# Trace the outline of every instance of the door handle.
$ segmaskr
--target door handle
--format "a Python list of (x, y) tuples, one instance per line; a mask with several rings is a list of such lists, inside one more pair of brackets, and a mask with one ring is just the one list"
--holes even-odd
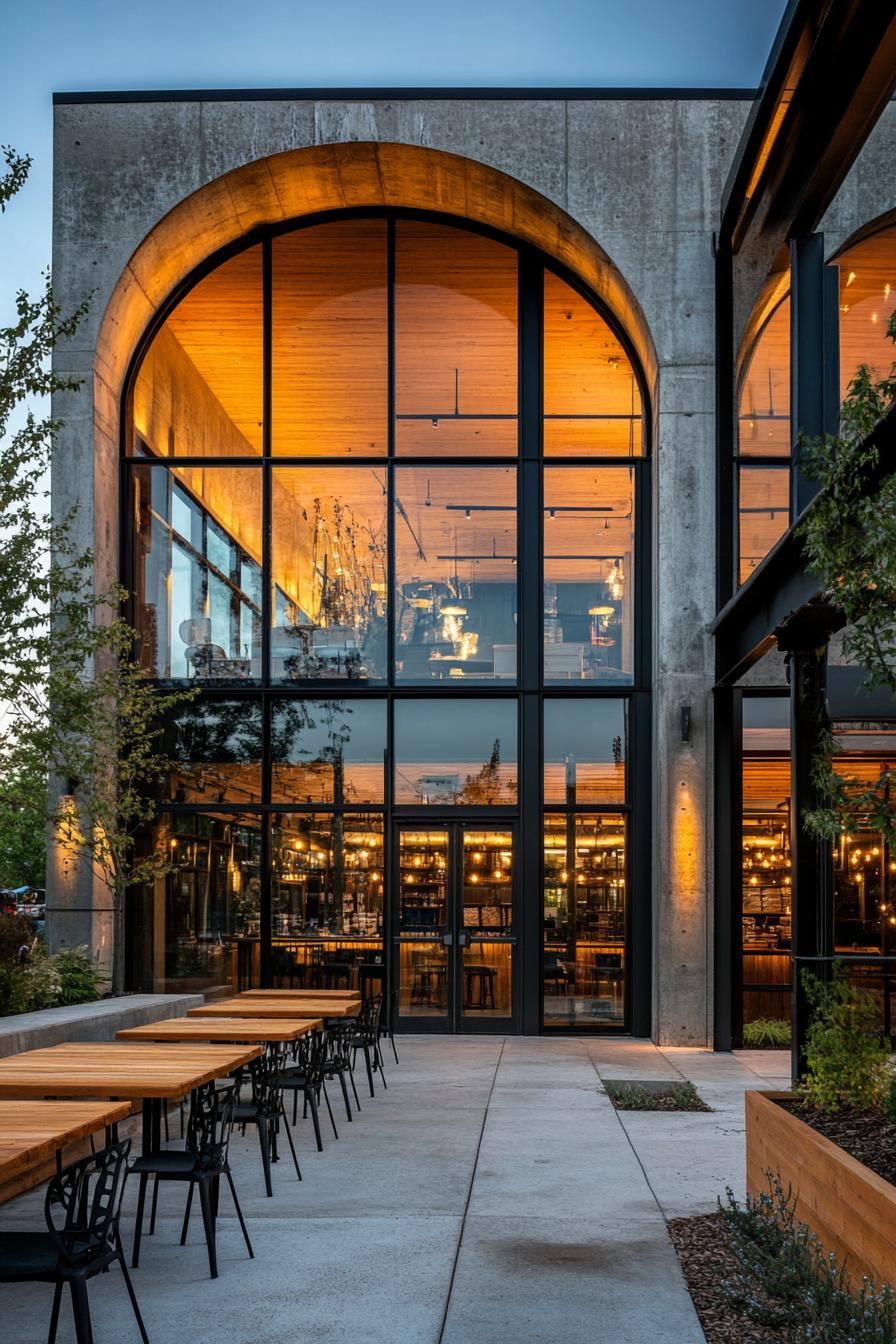
[(453, 933), (447, 932), (442, 935), (443, 945), (447, 947), (452, 946), (454, 941)]
[(463, 948), (467, 947), (471, 941), (469, 933), (466, 931), (461, 931), (458, 936), (458, 945)]

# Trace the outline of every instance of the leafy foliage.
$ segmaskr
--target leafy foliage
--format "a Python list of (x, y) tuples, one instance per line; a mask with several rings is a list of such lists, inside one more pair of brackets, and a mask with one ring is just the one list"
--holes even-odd
[[(896, 697), (896, 472), (885, 476), (876, 492), (867, 492), (867, 477), (880, 466), (880, 451), (871, 433), (896, 402), (896, 363), (885, 378), (875, 380), (869, 367), (860, 365), (841, 408), (839, 437), (802, 443), (801, 450), (807, 473), (822, 486), (800, 530), (810, 570), (818, 579), (826, 598), (840, 609), (848, 622), (842, 648), (847, 661), (866, 669), (864, 690), (886, 687)], [(884, 764), (876, 781), (865, 785), (838, 772), (835, 766), (836, 740), (830, 732), (824, 737), (814, 762), (814, 782), (825, 804), (803, 815), (809, 832), (834, 842), (855, 823), (883, 834), (890, 844), (896, 843), (896, 769)], [(887, 337), (896, 342), (896, 310), (887, 324)]]
[(724, 1285), (728, 1297), (757, 1324), (779, 1331), (784, 1339), (795, 1342), (818, 1341), (827, 1344), (896, 1344), (896, 1302), (888, 1285), (879, 1290), (866, 1279), (857, 1293), (849, 1291), (844, 1268), (833, 1255), (826, 1255), (817, 1237), (796, 1218), (797, 1203), (790, 1190), (784, 1191), (779, 1179), (768, 1172), (769, 1192), (747, 1199), (743, 1207), (727, 1189), (727, 1203), (720, 1206), (739, 1271)]
[(758, 1018), (743, 1025), (743, 1043), (746, 1048), (788, 1048), (791, 1044), (791, 1024), (783, 1019)]
[(804, 969), (801, 975), (802, 984), (813, 1013), (806, 1039), (806, 1074), (798, 1089), (808, 1103), (823, 1112), (832, 1114), (845, 1107), (863, 1110), (881, 1108), (885, 1103), (888, 1081), (889, 1048), (880, 1038), (878, 1027), (878, 1008), (872, 994), (850, 982), (842, 968), (836, 966), (833, 978), (825, 983)]
[(637, 1083), (605, 1083), (605, 1089), (616, 1109), (638, 1111), (692, 1111), (707, 1112), (711, 1110), (700, 1097), (693, 1082), (670, 1082), (660, 1090), (646, 1087)]
[[(57, 809), (44, 805), (65, 846), (87, 863), (112, 894), (115, 927), (113, 961), (116, 988), (122, 988), (125, 895), (128, 889), (168, 869), (167, 854), (137, 854), (137, 837), (156, 813), (159, 786), (169, 764), (159, 748), (165, 714), (193, 693), (159, 695), (134, 659), (135, 633), (119, 614), (127, 592), (116, 586), (100, 596), (94, 592), (92, 553), (77, 546), (74, 530), (75, 511), (56, 521), (50, 516), (46, 475), (53, 457), (60, 421), (34, 414), (34, 399), (78, 389), (78, 382), (52, 374), (48, 362), (58, 344), (73, 337), (86, 312), (88, 300), (67, 317), (56, 304), (48, 274), (43, 294), (33, 301), (22, 291), (16, 297), (16, 323), (0, 332), (0, 699), (7, 704), (15, 730), (0, 738), (0, 779), (7, 781), (5, 802), (0, 796), (0, 840), (18, 808), (37, 809), (41, 788), (48, 795), (50, 779), (62, 786), (63, 802)], [(5, 148), (6, 175), (0, 179), (0, 208), (4, 209), (26, 178), (31, 161)]]

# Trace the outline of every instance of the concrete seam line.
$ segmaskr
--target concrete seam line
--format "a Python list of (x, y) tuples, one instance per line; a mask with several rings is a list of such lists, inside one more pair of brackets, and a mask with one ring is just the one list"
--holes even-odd
[(445, 1303), (441, 1326), (436, 1344), (442, 1344), (446, 1327), (467, 1217), (472, 1194), (487, 1117), (504, 1051), (506, 1039), (502, 1039), (499, 1055), (496, 1062), (489, 1094), (485, 1104), (480, 1132), (477, 1144), (455, 1252)]
[[(611, 1106), (616, 1120), (622, 1130), (628, 1144), (644, 1178), (646, 1184), (655, 1202), (664, 1223), (668, 1223), (668, 1219), (657, 1195), (651, 1183), (645, 1168), (635, 1147), (618, 1110), (612, 1100), (608, 1097)], [(595, 1061), (589, 1055), (588, 1058), (602, 1086), (603, 1081)]]

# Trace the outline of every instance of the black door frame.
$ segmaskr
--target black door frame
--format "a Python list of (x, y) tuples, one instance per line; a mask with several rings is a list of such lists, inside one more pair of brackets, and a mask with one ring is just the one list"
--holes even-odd
[[(418, 812), (393, 817), (387, 900), (387, 912), (389, 984), (401, 995), (399, 914), (400, 892), (399, 838), (402, 831), (425, 830), (445, 830), (448, 836), (445, 934), (418, 941), (442, 941), (446, 947), (448, 967), (446, 978), (446, 1010), (444, 1016), (402, 1017), (398, 1008), (395, 1014), (395, 1027), (399, 1032), (445, 1035), (494, 1034), (518, 1034), (522, 1031), (521, 1012), (522, 978), (520, 968), (520, 852), (518, 820), (516, 816), (461, 814), (433, 809), (434, 815), (422, 815)], [(462, 923), (463, 895), (463, 834), (472, 830), (506, 830), (510, 832), (513, 857), (511, 873), (512, 941), (500, 943), (511, 947), (511, 1013), (509, 1017), (476, 1017), (465, 1014), (463, 1008), (462, 938), (466, 932)]]

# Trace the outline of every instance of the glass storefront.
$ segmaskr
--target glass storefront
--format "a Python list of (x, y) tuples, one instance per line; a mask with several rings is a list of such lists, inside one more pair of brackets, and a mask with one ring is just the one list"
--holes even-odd
[[(623, 1028), (630, 1022), (630, 721), (634, 694), (645, 689), (646, 662), (637, 637), (642, 593), (636, 519), (649, 515), (642, 381), (623, 337), (591, 297), (507, 240), (441, 219), (396, 212), (343, 218), (270, 234), (201, 278), (158, 325), (132, 383), (124, 485), (130, 526), (128, 580), (144, 668), (161, 683), (190, 685), (200, 693), (165, 728), (169, 765), (152, 842), (172, 855), (168, 875), (135, 897), (129, 925), (131, 987), (162, 990), (200, 982), (211, 989), (263, 984), (376, 988), (392, 993), (399, 1022), (432, 1030), (518, 1029), (523, 1019), (553, 1028)], [(521, 377), (523, 349), (541, 348), (542, 383)], [(521, 978), (523, 939), (538, 956), (538, 975)]]

